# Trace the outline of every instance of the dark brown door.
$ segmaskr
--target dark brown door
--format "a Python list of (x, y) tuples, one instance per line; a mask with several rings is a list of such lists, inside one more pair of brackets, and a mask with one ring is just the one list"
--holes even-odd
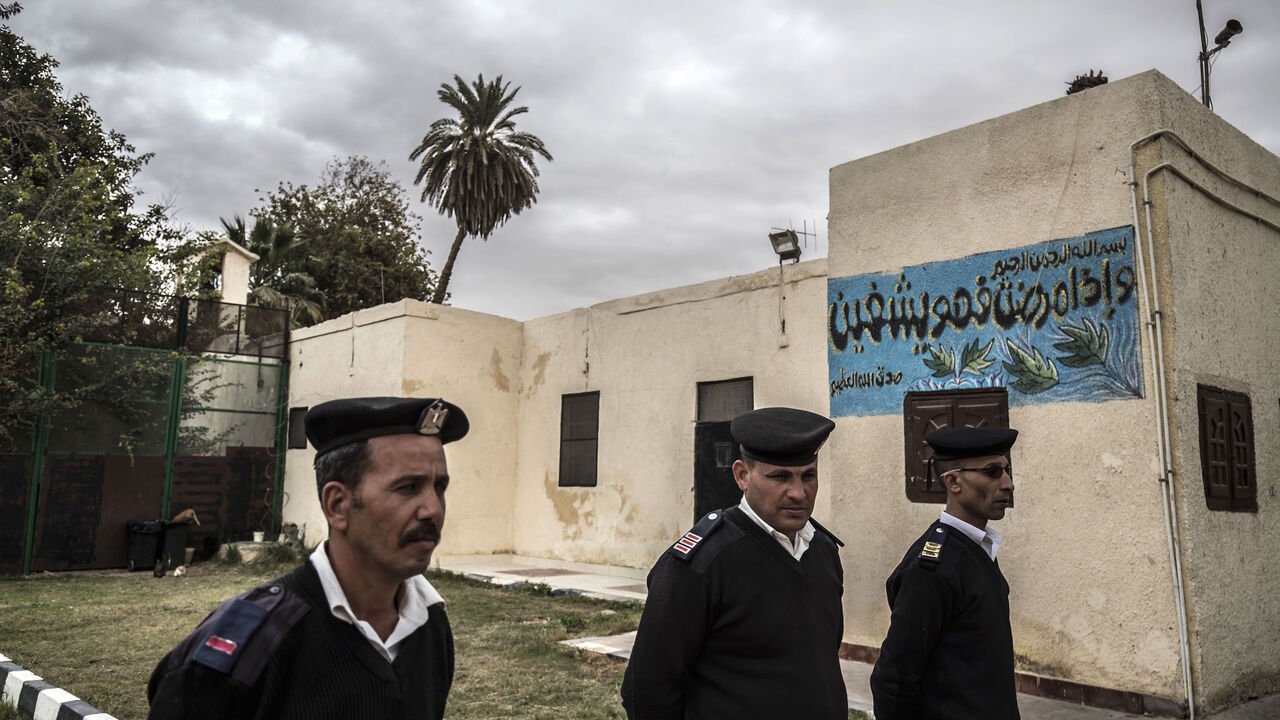
[(738, 449), (730, 434), (730, 421), (738, 415), (753, 410), (753, 382), (750, 377), (723, 381), (698, 383), (698, 420), (695, 426), (694, 522), (709, 512), (734, 506), (740, 502), (741, 494), (732, 476), (732, 464), (739, 456)]

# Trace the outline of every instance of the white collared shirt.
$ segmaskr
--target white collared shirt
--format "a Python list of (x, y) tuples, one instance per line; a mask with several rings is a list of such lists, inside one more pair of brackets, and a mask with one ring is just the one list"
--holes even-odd
[(815, 532), (813, 525), (807, 521), (805, 525), (796, 535), (794, 543), (784, 534), (779, 532), (758, 516), (748, 503), (744, 495), (738, 506), (743, 513), (775, 539), (795, 560), (800, 560), (810, 544)]
[(327, 541), (319, 546), (309, 557), (318, 575), (332, 614), (335, 618), (355, 626), (370, 643), (390, 663), (397, 657), (399, 643), (428, 622), (430, 605), (443, 602), (443, 598), (422, 575), (416, 575), (404, 581), (399, 592), (397, 625), (384, 642), (369, 623), (356, 617), (351, 609), (344, 591), (334, 571), (326, 551)]
[(943, 510), (941, 514), (940, 521), (960, 531), (982, 547), (994, 562), (1001, 544), (1001, 534), (988, 525), (985, 529), (980, 529), (973, 525), (950, 514)]

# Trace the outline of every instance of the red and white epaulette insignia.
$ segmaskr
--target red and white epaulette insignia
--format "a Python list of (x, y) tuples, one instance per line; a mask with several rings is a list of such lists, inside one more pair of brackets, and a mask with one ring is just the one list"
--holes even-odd
[(214, 635), (210, 635), (205, 644), (206, 647), (229, 656), (234, 655), (238, 646), (237, 642)]
[(674, 544), (673, 548), (684, 555), (688, 555), (702, 539), (702, 536), (688, 532)]

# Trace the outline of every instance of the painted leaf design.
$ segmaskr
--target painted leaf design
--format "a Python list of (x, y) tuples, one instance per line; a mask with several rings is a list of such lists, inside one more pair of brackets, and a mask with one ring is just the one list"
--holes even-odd
[(933, 377), (944, 377), (955, 374), (956, 359), (953, 350), (940, 348), (936, 346), (929, 347), (930, 357), (923, 360), (924, 365), (933, 371)]
[(1105, 363), (1109, 342), (1109, 333), (1105, 324), (1097, 325), (1088, 319), (1083, 319), (1083, 326), (1060, 325), (1059, 330), (1070, 339), (1053, 344), (1055, 348), (1067, 354), (1057, 356), (1062, 365), (1078, 368)]
[(978, 338), (964, 348), (961, 357), (961, 373), (967, 372), (980, 376), (984, 375), (983, 371), (992, 365), (994, 361), (987, 358), (994, 344), (994, 338), (984, 346), (980, 348)]
[(1006, 362), (1002, 364), (1007, 373), (1017, 379), (1009, 386), (1028, 395), (1043, 392), (1059, 384), (1058, 368), (1037, 349), (1031, 346), (1024, 349), (1011, 339), (1006, 339), (1006, 346), (1013, 362)]

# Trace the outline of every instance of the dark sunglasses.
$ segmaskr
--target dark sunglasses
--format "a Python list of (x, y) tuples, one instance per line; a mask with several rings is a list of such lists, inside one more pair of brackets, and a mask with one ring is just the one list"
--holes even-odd
[(1013, 470), (1011, 465), (1006, 465), (993, 464), (980, 468), (953, 468), (947, 472), (958, 471), (978, 472), (992, 480), (998, 480), (1007, 472), (1010, 478), (1013, 479)]

